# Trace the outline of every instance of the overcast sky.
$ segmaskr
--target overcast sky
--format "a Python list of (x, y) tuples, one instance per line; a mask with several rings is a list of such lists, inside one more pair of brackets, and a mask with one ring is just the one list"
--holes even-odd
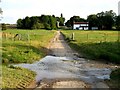
[(12, 24), (16, 23), (17, 19), (19, 18), (23, 18), (27, 16), (41, 16), (41, 14), (50, 15), (60, 16), (61, 12), (62, 13), (66, 20), (67, 20), (74, 15), (81, 16), (79, 17), (84, 18), (86, 19), (88, 15), (93, 14), (94, 14), (98, 13), (102, 11), (106, 11), (113, 10), (117, 15), (118, 13), (118, 1), (120, 1), (120, 0), (1, 0), (0, 7), (2, 8), (3, 12), (3, 18), (0, 22), (5, 23), (12, 23)]

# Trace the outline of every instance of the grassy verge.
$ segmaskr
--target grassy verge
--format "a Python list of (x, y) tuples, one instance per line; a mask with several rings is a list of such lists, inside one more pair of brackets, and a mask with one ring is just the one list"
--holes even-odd
[[(119, 63), (120, 65), (120, 47), (119, 49), (120, 42), (118, 42), (118, 31), (87, 31), (71, 30), (63, 30), (62, 32), (64, 35), (70, 46), (70, 47), (74, 49), (80, 53), (85, 57), (90, 59), (99, 60), (103, 60), (109, 62), (117, 63), (117, 64)], [(71, 39), (71, 35), (74, 31), (75, 37), (74, 35), (75, 40), (73, 42)]]
[(106, 82), (109, 86), (110, 88), (114, 88), (118, 89), (119, 88), (120, 90), (120, 68), (118, 69), (117, 69), (113, 71), (112, 72), (110, 76), (110, 80), (106, 80)]
[(35, 73), (26, 69), (21, 68), (17, 67), (9, 66), (10, 67), (2, 65), (2, 88), (14, 88), (12, 89), (17, 88), (27, 88), (25, 87), (29, 86), (30, 83), (34, 80), (35, 74)]
[[(9, 64), (14, 63), (33, 63), (35, 61), (39, 60), (46, 55), (48, 50), (47, 47), (49, 45), (49, 41), (54, 37), (55, 31), (41, 30), (21, 30), (16, 29), (12, 30), (8, 30), (1, 32), (2, 34), (2, 48), (1, 46), (2, 54), (2, 84), (2, 88), (24, 88), (29, 85), (32, 80), (33, 82), (35, 76), (34, 72), (32, 72), (26, 69), (16, 68), (12, 66), (9, 67)], [(14, 38), (18, 33), (20, 36), (21, 37), (16, 36), (18, 37)]]

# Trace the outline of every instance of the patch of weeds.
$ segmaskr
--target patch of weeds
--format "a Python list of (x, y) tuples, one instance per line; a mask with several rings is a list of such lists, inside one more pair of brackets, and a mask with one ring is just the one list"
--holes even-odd
[(11, 65), (9, 65), (8, 68), (17, 69), (23, 70), (21, 69), (23, 68), (15, 66)]
[(120, 89), (120, 68), (117, 69), (112, 71), (110, 75), (110, 80), (105, 80), (105, 81), (108, 85), (110, 88), (116, 88), (117, 90)]
[(120, 82), (120, 68), (118, 69), (117, 69), (111, 72), (110, 77), (112, 80), (119, 80)]

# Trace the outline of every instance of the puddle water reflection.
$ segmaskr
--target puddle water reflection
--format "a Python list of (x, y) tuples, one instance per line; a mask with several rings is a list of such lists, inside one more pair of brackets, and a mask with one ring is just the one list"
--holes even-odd
[(86, 62), (87, 64), (88, 62), (81, 58), (80, 60), (72, 60), (72, 58), (68, 57), (59, 57), (51, 56), (47, 56), (45, 57), (39, 61), (36, 62), (32, 64), (18, 64), (13, 66), (18, 66), (29, 69), (30, 70), (35, 71), (37, 75), (36, 76), (36, 81), (38, 82), (43, 79), (45, 78), (48, 79), (57, 79), (62, 78), (62, 79), (66, 78), (70, 79), (68, 78), (75, 79), (80, 79), (86, 82), (90, 83), (94, 83), (101, 80), (105, 79), (109, 79), (109, 76), (111, 72), (111, 70), (106, 68), (96, 68), (87, 66)]

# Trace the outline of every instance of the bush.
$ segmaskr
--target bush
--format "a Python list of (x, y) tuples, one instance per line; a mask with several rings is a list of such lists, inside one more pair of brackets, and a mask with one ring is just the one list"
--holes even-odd
[(3, 58), (2, 61), (2, 63), (6, 63), (5, 64), (9, 63), (9, 60), (7, 58)]
[(2, 30), (6, 30), (7, 29), (6, 24), (3, 23), (2, 26)]
[(120, 68), (117, 69), (111, 72), (110, 77), (112, 80), (119, 80), (120, 82)]
[(50, 30), (51, 30), (51, 28), (49, 24), (45, 23), (45, 25), (44, 23), (45, 29)]

